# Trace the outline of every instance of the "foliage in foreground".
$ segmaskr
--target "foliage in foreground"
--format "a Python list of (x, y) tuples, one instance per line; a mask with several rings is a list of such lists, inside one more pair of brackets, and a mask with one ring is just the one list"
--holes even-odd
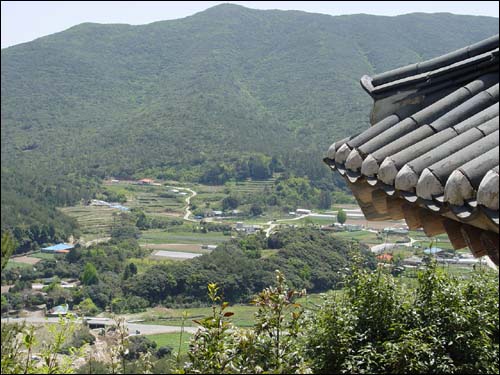
[[(409, 289), (382, 268), (372, 271), (355, 267), (350, 275), (346, 275), (344, 292), (331, 295), (315, 310), (306, 310), (295, 300), (306, 292), (290, 289), (282, 273), (277, 270), (275, 286), (266, 288), (254, 298), (253, 303), (258, 306), (254, 326), (250, 328), (238, 328), (231, 323), (232, 312), (220, 293), (219, 287), (214, 283), (208, 284), (208, 294), (212, 304), (212, 315), (196, 322), (202, 327), (192, 338), (187, 362), (181, 365), (183, 359), (179, 351), (175, 357), (170, 357), (170, 349), (153, 353), (155, 346), (146, 339), (127, 337), (123, 322), (119, 322), (114, 342), (109, 348), (111, 361), (106, 363), (89, 360), (79, 371), (83, 373), (164, 373), (176, 368), (181, 373), (499, 373), (499, 362), (498, 276), (478, 270), (471, 279), (461, 279), (448, 274), (431, 263), (426, 270), (419, 273), (417, 287)], [(67, 373), (73, 371), (69, 364), (55, 357), (67, 336), (67, 330), (55, 330), (54, 340), (41, 352), (42, 362), (36, 367), (31, 355), (34, 341), (33, 329), (23, 327), (9, 331), (2, 323), (2, 373)]]
[[(17, 374), (21, 373), (42, 374), (64, 374), (73, 373), (72, 363), (74, 359), (82, 356), (82, 350), (77, 350), (73, 347), (66, 347), (65, 345), (72, 336), (76, 329), (76, 325), (73, 317), (69, 316), (65, 318), (61, 316), (58, 324), (47, 324), (50, 335), (50, 339), (41, 343), (41, 345), (37, 351), (39, 355), (35, 356), (34, 353), (38, 343), (36, 338), (35, 327), (31, 325), (24, 324), (12, 324), (2, 323), (1, 328), (1, 342), (2, 346), (1, 357), (1, 374)], [(70, 355), (61, 357), (59, 354), (63, 351)]]
[(397, 285), (394, 278), (380, 269), (375, 273), (356, 271), (351, 277), (344, 298), (327, 300), (316, 313), (310, 316), (308, 340), (308, 357), (315, 372), (324, 373), (498, 373), (499, 335), (498, 302), (498, 278), (481, 272), (474, 274), (470, 280), (461, 280), (445, 273), (434, 264), (430, 264), (427, 270), (419, 274), (417, 287), (411, 290)]
[(213, 293), (218, 290), (213, 284), (209, 287), (211, 299), (215, 303), (213, 316), (199, 322), (203, 328), (193, 339), (189, 355), (191, 360), (183, 370), (189, 373), (451, 373), (498, 373), (499, 338), (498, 299), (498, 279), (487, 274), (479, 273), (469, 280), (461, 280), (451, 276), (431, 264), (426, 271), (420, 273), (417, 288), (410, 290), (396, 283), (396, 279), (381, 268), (374, 272), (357, 269), (347, 279), (345, 293), (327, 298), (317, 311), (305, 311), (292, 300), (298, 294), (287, 287), (282, 274), (277, 274), (277, 286), (265, 289), (255, 301), (259, 308), (253, 329), (238, 329), (231, 325), (229, 318), (233, 313), (224, 312), (228, 305)]
[(189, 373), (311, 373), (310, 368), (306, 365), (304, 356), (300, 355), (300, 343), (304, 333), (301, 329), (300, 322), (304, 309), (293, 301), (306, 292), (297, 292), (288, 288), (282, 273), (277, 271), (276, 280), (276, 286), (264, 289), (252, 302), (260, 308), (256, 314), (256, 322), (253, 329), (238, 329), (228, 320), (234, 313), (225, 311), (229, 304), (220, 298), (216, 284), (208, 284), (209, 296), (213, 303), (213, 315), (198, 322), (202, 327), (192, 339), (189, 355), (190, 361), (183, 370)]

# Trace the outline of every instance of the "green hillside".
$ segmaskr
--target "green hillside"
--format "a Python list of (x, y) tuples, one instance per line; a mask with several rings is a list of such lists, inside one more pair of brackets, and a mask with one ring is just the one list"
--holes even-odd
[(306, 174), (314, 181), (331, 176), (321, 162), (322, 155), (332, 141), (367, 127), (371, 101), (359, 86), (359, 77), (433, 57), (475, 42), (498, 32), (498, 18), (441, 14), (413, 14), (396, 17), (357, 15), (335, 17), (296, 11), (264, 11), (224, 4), (183, 19), (158, 22), (142, 26), (82, 24), (59, 33), (1, 50), (1, 88), (2, 228), (34, 223), (34, 204), (20, 213), (20, 202), (36, 201), (46, 207), (73, 203), (83, 196), (90, 196), (101, 178), (106, 176), (129, 177), (135, 174), (178, 179), (203, 180), (205, 171), (218, 168), (230, 174), (235, 165), (256, 156), (261, 160), (279, 159), (287, 169), (299, 175)]

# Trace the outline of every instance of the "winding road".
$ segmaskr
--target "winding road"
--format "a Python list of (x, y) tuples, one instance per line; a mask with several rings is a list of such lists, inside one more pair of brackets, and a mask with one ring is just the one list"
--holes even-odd
[(305, 214), (292, 219), (290, 219), (272, 220), (267, 222), (266, 225), (269, 225), (269, 229), (268, 227), (265, 231), (266, 238), (267, 236), (268, 238), (272, 230), (273, 229), (280, 224), (276, 224), (277, 222), (290, 221), (300, 220), (301, 219), (309, 216), (312, 214)]
[(192, 213), (190, 209), (190, 205), (191, 199), (195, 197), (197, 194), (197, 192), (189, 188), (175, 187), (176, 189), (180, 190), (184, 190), (190, 192), (191, 194), (190, 196), (186, 197), (185, 201), (186, 203), (185, 214), (183, 218), (185, 220), (193, 222), (198, 222), (198, 220), (190, 219), (189, 216), (193, 214)]

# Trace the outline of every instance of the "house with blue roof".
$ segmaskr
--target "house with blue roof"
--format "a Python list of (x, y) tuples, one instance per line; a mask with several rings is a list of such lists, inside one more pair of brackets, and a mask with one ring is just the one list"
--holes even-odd
[(72, 245), (64, 243), (60, 243), (49, 247), (42, 248), (41, 251), (47, 253), (67, 253), (72, 249), (74, 248), (74, 245)]
[(424, 250), (424, 253), (427, 254), (435, 254), (440, 253), (444, 250), (443, 249), (436, 247), (430, 247), (432, 248), (428, 248)]
[(64, 316), (68, 314), (69, 310), (69, 305), (67, 304), (62, 304), (64, 305), (59, 305), (54, 307), (48, 311), (47, 315), (50, 316), (57, 316), (62, 315)]

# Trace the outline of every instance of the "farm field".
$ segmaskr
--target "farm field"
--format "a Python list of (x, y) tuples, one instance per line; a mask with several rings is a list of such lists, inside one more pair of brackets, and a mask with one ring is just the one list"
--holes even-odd
[(187, 353), (189, 346), (189, 342), (193, 335), (185, 331), (182, 335), (182, 338), (180, 332), (175, 332), (173, 333), (165, 333), (161, 334), (147, 335), (149, 339), (157, 343), (157, 348), (164, 346), (171, 347), (173, 352), (179, 352), (179, 343), (181, 343), (180, 350), (180, 354), (182, 355)]
[(143, 244), (142, 247), (153, 250), (164, 250), (184, 252), (199, 253), (203, 254), (211, 252), (210, 250), (202, 248), (202, 245), (196, 244)]
[(149, 191), (147, 192), (141, 192), (136, 195), (134, 200), (126, 203), (131, 208), (139, 208), (149, 215), (166, 216), (164, 215), (170, 216), (174, 213), (181, 217), (182, 213), (182, 210), (185, 205), (183, 201), (185, 197), (183, 196), (177, 196), (167, 193), (160, 193), (158, 188), (156, 192)]
[(152, 244), (218, 244), (229, 240), (231, 236), (225, 236), (219, 232), (200, 233), (194, 232), (180, 232), (175, 231), (167, 232), (163, 230), (149, 230), (147, 231), (143, 231), (140, 240), (139, 238), (139, 243), (147, 247)]
[(30, 253), (30, 257), (46, 260), (51, 260), (56, 259), (56, 257), (61, 255), (63, 254), (58, 254), (44, 253), (40, 252), (42, 251), (38, 251), (31, 254)]
[(38, 258), (29, 256), (22, 256), (18, 257), (10, 258), (13, 259), (11, 260), (17, 263), (23, 263), (29, 265), (34, 265), (40, 261), (42, 259)]
[(181, 216), (185, 205), (185, 196), (177, 193), (171, 192), (172, 187), (164, 186), (138, 185), (123, 182), (114, 184), (106, 185), (106, 189), (114, 193), (126, 196), (127, 200), (124, 205), (130, 208), (139, 208), (147, 214), (153, 215), (170, 216)]
[(252, 181), (252, 180), (232, 182), (227, 182), (225, 186), (232, 190), (244, 193), (253, 193), (263, 191), (267, 189), (271, 189), (275, 184), (276, 178), (271, 178), (266, 180), (258, 180)]
[(71, 217), (75, 218), (79, 224), (83, 239), (87, 241), (110, 236), (110, 232), (114, 216), (121, 210), (112, 208), (100, 206), (88, 206), (80, 205), (76, 206), (60, 208), (61, 211)]
[[(178, 326), (182, 325), (183, 314), (187, 313), (187, 318), (184, 322), (185, 326), (196, 326), (193, 320), (201, 319), (212, 315), (212, 307), (200, 307), (198, 308), (182, 308), (178, 309), (156, 308), (149, 309), (146, 313), (140, 313), (128, 316), (127, 319), (145, 319), (144, 324), (152, 324)], [(255, 323), (254, 316), (258, 309), (256, 306), (248, 304), (236, 304), (228, 306), (226, 310), (234, 313), (230, 320), (238, 327), (250, 327)], [(342, 296), (342, 289), (325, 293), (318, 293), (307, 295), (296, 301), (301, 304), (307, 309), (315, 309), (322, 301), (325, 295), (333, 295)]]
[(158, 250), (151, 254), (150, 257), (152, 259), (157, 259), (166, 258), (176, 260), (181, 260), (192, 259), (196, 257), (200, 256), (203, 254), (189, 252), (191, 253), (176, 251), (172, 251)]
[[(184, 200), (185, 196), (171, 193), (169, 188), (162, 186), (156, 186), (134, 185), (129, 183), (107, 184), (106, 189), (116, 194), (121, 194), (127, 197), (127, 202), (123, 203), (124, 206), (130, 208), (139, 208), (147, 214), (153, 216), (182, 217), (185, 204)], [(78, 206), (64, 207), (59, 209), (69, 216), (74, 218), (78, 221), (84, 241), (89, 241), (100, 238), (109, 237), (112, 224), (115, 216), (121, 212), (119, 209), (102, 206), (96, 206), (76, 205)]]
[(366, 244), (371, 245), (379, 244), (383, 242), (378, 238), (377, 239), (377, 234), (372, 232), (366, 231), (356, 231), (354, 232), (336, 232), (332, 233), (332, 236), (337, 238), (350, 239), (354, 239)]
[[(170, 259), (177, 260), (181, 257), (191, 257), (190, 253), (204, 254), (210, 250), (202, 249), (202, 245), (216, 245), (230, 240), (231, 236), (218, 232), (201, 233), (199, 229), (200, 223), (184, 221), (184, 224), (170, 226), (166, 229), (155, 229), (143, 230), (138, 241), (142, 248), (151, 250), (151, 254), (144, 262), (162, 262)], [(167, 216), (181, 218), (184, 214), (186, 205), (185, 200), (187, 196), (182, 189), (187, 189), (187, 185), (181, 184), (171, 181), (160, 186), (138, 185), (123, 180), (123, 182), (106, 184), (106, 189), (113, 193), (126, 197), (128, 201), (122, 204), (130, 208), (140, 208), (147, 216)], [(372, 230), (367, 230), (348, 232), (332, 232), (331, 235), (340, 238), (357, 240), (369, 246), (407, 240), (411, 238), (416, 241), (414, 245), (422, 249), (431, 245), (447, 250), (453, 248), (446, 236), (437, 236), (433, 239), (428, 238), (423, 231), (412, 231), (406, 236), (378, 234), (374, 231), (397, 226), (403, 221), (368, 222), (362, 217), (351, 217), (347, 219), (346, 224), (361, 225)], [(274, 187), (275, 178), (263, 181), (228, 182), (224, 185), (214, 186), (194, 184), (188, 186), (198, 194), (191, 199), (195, 207), (204, 207), (208, 209), (222, 209), (222, 200), (230, 194), (261, 193)], [(80, 225), (84, 241), (88, 241), (109, 237), (114, 216), (121, 211), (109, 207), (91, 206), (75, 206), (60, 209), (69, 215), (76, 218)], [(262, 225), (265, 231), (269, 222), (279, 224), (272, 231), (279, 230), (279, 225), (286, 226), (330, 225), (336, 222), (336, 217), (309, 216), (296, 220), (297, 216), (287, 214), (279, 210), (270, 210), (257, 217), (237, 217), (221, 219), (209, 217), (208, 221), (232, 224), (241, 221), (248, 225), (253, 224)], [(361, 215), (359, 207), (354, 204), (336, 204), (328, 210), (314, 210), (315, 214), (333, 215), (340, 207), (349, 214)], [(391, 250), (392, 253), (407, 257), (413, 254), (408, 248), (398, 247)], [(37, 258), (48, 259), (49, 254), (33, 256)], [(272, 256), (273, 252), (264, 251), (263, 256)], [(170, 252), (159, 255), (157, 251)], [(172, 258), (165, 256), (172, 253)], [(176, 252), (185, 254), (174, 254)]]
[(4, 271), (6, 271), (17, 268), (25, 268), (30, 269), (32, 268), (32, 264), (30, 264), (19, 262), (14, 261), (11, 259), (8, 260), (7, 264), (3, 270)]

